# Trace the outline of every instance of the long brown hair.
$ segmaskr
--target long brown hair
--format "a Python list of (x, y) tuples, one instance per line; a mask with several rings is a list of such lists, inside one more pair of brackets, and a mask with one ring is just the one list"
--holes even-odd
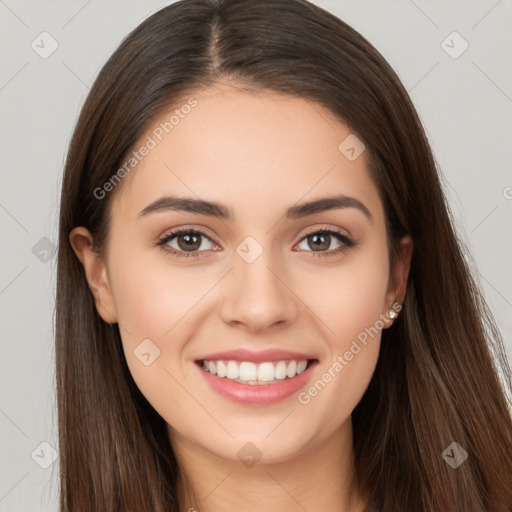
[[(56, 365), (60, 451), (61, 511), (164, 512), (179, 511), (177, 494), (187, 475), (181, 474), (169, 442), (165, 423), (135, 385), (124, 358), (118, 324), (106, 324), (99, 316), (82, 267), (68, 240), (72, 228), (83, 225), (93, 234), (96, 250), (101, 251), (108, 234), (109, 206), (118, 188), (101, 200), (93, 193), (113, 176), (153, 119), (191, 91), (207, 87), (226, 77), (247, 90), (270, 90), (301, 97), (325, 106), (363, 140), (369, 156), (369, 166), (385, 208), (391, 263), (400, 237), (409, 233), (415, 242), (403, 311), (393, 326), (384, 331), (378, 363), (368, 389), (353, 412), (356, 483), (368, 502), (367, 512), (426, 511), (503, 512), (512, 510), (512, 424), (506, 392), (512, 392), (512, 380), (499, 332), (471, 273), (470, 259), (456, 235), (435, 162), (415, 108), (395, 72), (364, 37), (335, 16), (305, 0), (182, 0), (165, 7), (133, 30), (103, 67), (85, 102), (70, 144), (63, 178), (60, 214), (56, 315)], [(468, 452), (468, 459), (454, 470), (441, 455), (455, 441)]]

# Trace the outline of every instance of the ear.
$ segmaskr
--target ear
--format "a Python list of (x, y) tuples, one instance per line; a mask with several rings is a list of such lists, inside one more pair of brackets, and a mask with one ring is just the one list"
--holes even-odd
[(76, 227), (71, 232), (69, 238), (72, 248), (83, 266), (89, 287), (94, 296), (98, 313), (103, 320), (108, 323), (117, 323), (117, 314), (115, 304), (108, 279), (106, 266), (102, 256), (94, 249), (93, 238), (85, 227)]
[(388, 288), (386, 296), (386, 309), (392, 308), (393, 304), (396, 303), (402, 304), (405, 297), (407, 282), (413, 250), (413, 240), (408, 234), (400, 240), (396, 258), (394, 265), (390, 272), (390, 276)]

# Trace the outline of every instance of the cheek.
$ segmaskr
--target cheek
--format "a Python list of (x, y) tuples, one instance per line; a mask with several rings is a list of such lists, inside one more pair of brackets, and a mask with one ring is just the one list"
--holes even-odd
[[(163, 259), (156, 263), (142, 254), (139, 258), (135, 254), (131, 257), (118, 259), (119, 263), (112, 272), (113, 291), (119, 322), (125, 324), (126, 330), (136, 336), (142, 336), (161, 340), (172, 336), (173, 332), (187, 323), (199, 301), (208, 292), (216, 278), (204, 269), (200, 270), (182, 267), (174, 267)], [(197, 273), (201, 275), (200, 280)]]
[[(182, 367), (185, 346), (197, 325), (198, 300), (207, 292), (211, 285), (207, 278), (199, 280), (187, 270), (163, 265), (148, 264), (148, 259), (135, 253), (123, 258), (117, 254), (117, 264), (112, 267), (111, 278), (124, 352), (130, 372), (138, 388), (155, 409), (163, 416), (168, 415), (172, 404), (172, 415), (165, 420), (175, 422), (186, 410), (186, 417), (193, 421), (201, 422), (203, 411), (190, 406), (190, 400), (180, 384), (183, 380)], [(113, 262), (116, 256), (112, 253)]]
[(385, 250), (385, 245), (376, 244), (350, 256), (351, 258), (338, 267), (317, 273), (313, 286), (309, 285), (308, 298), (308, 303), (320, 319), (329, 328), (324, 331), (329, 338), (332, 346), (338, 350), (343, 350), (347, 343), (372, 326), (380, 319), (380, 315), (385, 313), (385, 300), (388, 287), (389, 270)]
[(316, 282), (315, 293), (310, 296), (311, 304), (321, 321), (322, 327), (327, 343), (327, 351), (319, 366), (316, 381), (298, 397), (300, 402), (313, 416), (328, 418), (327, 430), (333, 429), (348, 417), (363, 395), (373, 375), (379, 354), (382, 329), (385, 325), (380, 318), (385, 312), (385, 299), (388, 283), (388, 266), (385, 253), (379, 245), (374, 251), (368, 251), (353, 260), (350, 265), (342, 266), (336, 271)]
[[(208, 293), (218, 280), (218, 270), (211, 269), (173, 266), (164, 256), (157, 260), (150, 258), (142, 251), (123, 256), (119, 252), (111, 251), (111, 260), (116, 265), (111, 265), (112, 270), (110, 275), (124, 352), (129, 369), (140, 390), (157, 409), (165, 410), (168, 405), (166, 396), (181, 397), (183, 392), (177, 381), (183, 382), (183, 372), (190, 356), (187, 351), (188, 343), (194, 336), (203, 320)], [(180, 408), (180, 402), (176, 399), (175, 407)], [(153, 362), (146, 366), (148, 359)]]

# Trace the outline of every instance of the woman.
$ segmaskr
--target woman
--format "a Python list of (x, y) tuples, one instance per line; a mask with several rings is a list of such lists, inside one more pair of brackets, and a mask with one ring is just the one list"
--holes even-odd
[(99, 74), (84, 105), (70, 145), (62, 187), (56, 323), (56, 342), (62, 511), (306, 510), (381, 511), (510, 511), (512, 506), (512, 423), (498, 368), (509, 391), (512, 387), (499, 333), (470, 272), (453, 228), (432, 154), (417, 114), (397, 76), (381, 56), (362, 36), (331, 14), (303, 0), (187, 0), (174, 3), (145, 20), (123, 42)]

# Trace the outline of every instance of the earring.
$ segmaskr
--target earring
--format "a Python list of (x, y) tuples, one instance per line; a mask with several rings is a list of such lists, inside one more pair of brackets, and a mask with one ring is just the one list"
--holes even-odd
[(389, 310), (388, 308), (387, 314), (391, 320), (392, 320), (396, 319), (399, 313), (400, 312), (395, 311), (394, 309), (390, 308)]

